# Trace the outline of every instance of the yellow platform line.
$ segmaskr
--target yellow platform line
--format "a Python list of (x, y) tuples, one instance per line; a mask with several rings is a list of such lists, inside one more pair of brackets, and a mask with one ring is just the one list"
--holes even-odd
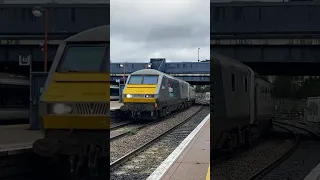
[(207, 173), (206, 180), (210, 180), (210, 163), (208, 169)]

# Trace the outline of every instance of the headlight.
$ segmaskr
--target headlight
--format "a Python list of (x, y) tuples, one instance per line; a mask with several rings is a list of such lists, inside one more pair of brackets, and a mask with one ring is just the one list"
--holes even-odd
[(127, 98), (132, 98), (132, 95), (131, 94), (127, 94), (126, 97)]
[(52, 107), (52, 112), (55, 114), (69, 114), (73, 111), (72, 110), (71, 106), (64, 104), (54, 104)]

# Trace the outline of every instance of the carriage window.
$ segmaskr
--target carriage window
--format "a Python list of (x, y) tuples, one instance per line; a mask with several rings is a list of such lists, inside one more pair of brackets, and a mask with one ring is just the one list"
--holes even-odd
[(248, 88), (247, 85), (247, 77), (245, 77), (245, 91), (246, 93)]
[(232, 83), (231, 81), (232, 85), (232, 91), (235, 91), (235, 75), (233, 74), (231, 75), (231, 79)]
[(107, 64), (106, 64), (108, 53), (109, 51), (106, 49), (107, 45), (105, 44), (90, 44), (85, 45), (69, 45), (65, 51), (58, 68), (57, 71), (60, 72), (107, 72)]

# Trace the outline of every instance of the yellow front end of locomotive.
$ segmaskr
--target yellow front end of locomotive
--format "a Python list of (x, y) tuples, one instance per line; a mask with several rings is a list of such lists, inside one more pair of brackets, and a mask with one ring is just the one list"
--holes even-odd
[(41, 102), (40, 111), (45, 129), (110, 129), (110, 75), (106, 73), (54, 73), (48, 85), (46, 88)]
[(157, 85), (143, 85), (145, 84), (137, 85), (133, 85), (127, 84), (126, 87), (123, 92), (123, 102), (126, 103), (155, 103), (156, 101), (156, 95)]

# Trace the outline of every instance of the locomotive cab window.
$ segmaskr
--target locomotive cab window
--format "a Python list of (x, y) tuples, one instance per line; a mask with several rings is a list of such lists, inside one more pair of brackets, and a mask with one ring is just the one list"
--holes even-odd
[(57, 69), (57, 72), (107, 72), (107, 60), (109, 51), (109, 47), (105, 44), (71, 44), (67, 45), (64, 53)]
[(233, 74), (231, 74), (231, 79), (232, 87), (232, 91), (235, 91), (235, 75)]
[(132, 75), (130, 78), (130, 79), (128, 83), (129, 84), (157, 84), (158, 80), (158, 76), (151, 76), (147, 75), (149, 76), (136, 75)]

